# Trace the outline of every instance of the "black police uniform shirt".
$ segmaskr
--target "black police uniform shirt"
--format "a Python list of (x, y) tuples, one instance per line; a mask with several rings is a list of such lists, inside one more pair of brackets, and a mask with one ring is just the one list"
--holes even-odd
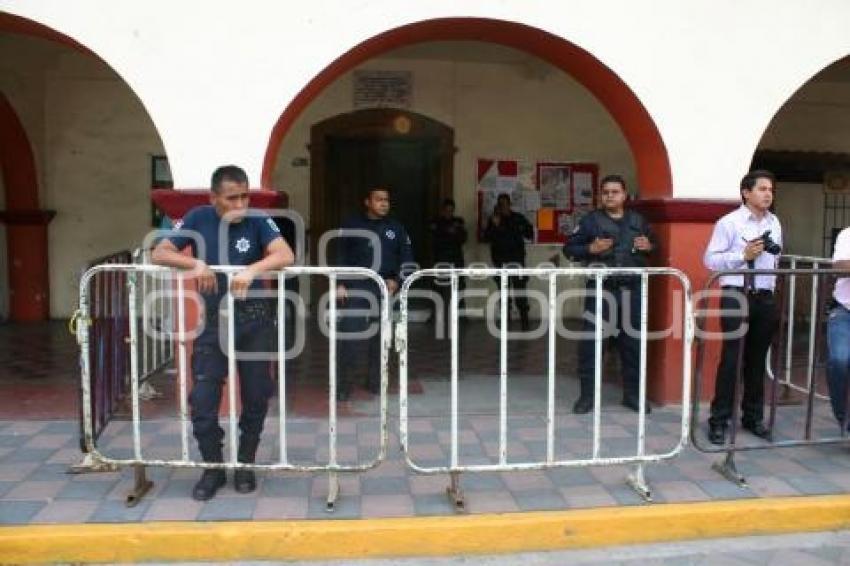
[[(383, 279), (394, 279), (400, 282), (405, 274), (402, 270), (405, 264), (412, 266), (414, 261), (411, 241), (404, 226), (395, 219), (388, 217), (373, 219), (364, 214), (359, 214), (350, 217), (344, 221), (341, 227), (342, 231), (339, 244), (338, 264), (342, 266), (374, 268), (375, 254), (373, 247), (373, 239), (346, 233), (346, 230), (368, 230), (376, 235), (380, 243), (380, 261), (377, 271)], [(345, 281), (345, 286), (369, 286), (368, 281), (363, 278), (353, 278)]]
[(534, 234), (532, 225), (523, 215), (517, 212), (511, 211), (510, 215), (501, 217), (499, 225), (495, 226), (491, 216), (485, 231), (485, 239), (490, 242), (492, 260), (496, 265), (513, 262), (524, 263), (526, 254), (525, 245), (525, 239), (532, 239)]
[[(266, 247), (274, 240), (281, 237), (280, 231), (272, 219), (264, 214), (257, 216), (246, 216), (239, 222), (224, 222), (212, 205), (205, 205), (191, 209), (182, 220), (175, 223), (175, 233), (167, 237), (177, 249), (181, 250), (188, 246), (192, 247), (192, 255), (210, 265), (248, 266), (262, 259), (265, 255)], [(224, 307), (222, 301), (227, 289), (226, 274), (217, 274), (217, 292), (204, 295), (208, 316)], [(251, 290), (262, 289), (262, 281), (256, 278), (251, 285)], [(219, 241), (223, 231), (226, 240)]]
[(463, 266), (464, 262), (462, 245), (467, 241), (467, 232), (462, 218), (455, 216), (448, 218), (440, 216), (432, 220), (430, 227), (432, 236), (434, 263), (450, 263), (455, 266)]
[[(643, 216), (634, 211), (626, 209), (620, 219), (610, 217), (604, 210), (595, 210), (584, 216), (565, 244), (563, 250), (564, 255), (574, 261), (603, 264), (609, 267), (646, 267), (648, 252), (642, 252), (634, 248), (634, 239), (639, 236), (647, 236), (654, 249), (656, 240)], [(614, 247), (602, 254), (590, 254), (589, 245), (597, 238), (614, 238)]]

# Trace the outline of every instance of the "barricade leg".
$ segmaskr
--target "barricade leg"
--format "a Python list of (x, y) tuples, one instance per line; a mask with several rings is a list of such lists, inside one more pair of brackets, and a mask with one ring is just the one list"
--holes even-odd
[(728, 451), (723, 461), (712, 464), (712, 469), (718, 472), (725, 478), (743, 488), (747, 487), (747, 483), (745, 478), (737, 469), (734, 459), (734, 451)]
[(134, 475), (135, 479), (134, 486), (130, 493), (126, 496), (125, 505), (128, 507), (134, 507), (141, 501), (144, 496), (153, 486), (153, 482), (148, 479), (146, 475), (146, 468), (142, 465), (134, 465)]
[(339, 480), (337, 472), (331, 471), (328, 474), (328, 493), (326, 505), (326, 511), (331, 514), (335, 509), (335, 504), (339, 494)]
[(456, 511), (462, 512), (466, 511), (465, 498), (460, 483), (460, 472), (456, 471), (452, 471), (450, 474), (450, 485), (446, 491), (450, 501), (454, 507)]
[(650, 488), (645, 478), (644, 469), (644, 464), (641, 463), (637, 465), (632, 473), (627, 478), (627, 484), (639, 494), (645, 501), (650, 502), (652, 501), (651, 492)]

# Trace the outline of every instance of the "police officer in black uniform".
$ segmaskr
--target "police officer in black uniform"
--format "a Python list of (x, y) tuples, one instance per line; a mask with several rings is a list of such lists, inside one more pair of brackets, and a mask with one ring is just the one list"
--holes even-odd
[[(509, 268), (524, 267), (526, 254), (525, 245), (525, 239), (533, 239), (533, 228), (527, 219), (521, 214), (511, 210), (511, 202), (509, 194), (503, 193), (498, 196), (497, 203), (493, 214), (489, 220), (485, 233), (485, 240), (490, 242), (492, 260), (494, 267), (500, 268), (505, 267)], [(509, 300), (514, 300), (521, 317), (522, 330), (527, 330), (529, 326), (529, 303), (525, 292), (528, 280), (528, 276), (510, 276), (508, 282), (510, 289)], [(496, 277), (496, 283), (500, 286), (500, 278)]]
[[(352, 266), (376, 269), (378, 273), (385, 281), (391, 295), (397, 291), (405, 274), (403, 269), (414, 266), (411, 241), (403, 225), (395, 219), (388, 217), (390, 206), (389, 190), (384, 187), (374, 187), (369, 189), (364, 198), (364, 211), (347, 219), (341, 227), (338, 251), (338, 265)], [(380, 310), (378, 285), (370, 279), (358, 278), (349, 278), (339, 282), (337, 293), (342, 306), (340, 326), (339, 371), (339, 381), (337, 391), (338, 400), (345, 401), (349, 399), (353, 388), (353, 366), (361, 353), (363, 340), (351, 334), (375, 331), (368, 338), (368, 375), (365, 385), (368, 391), (376, 395), (380, 390), (380, 327), (377, 323)], [(378, 250), (373, 249), (374, 239), (357, 235), (357, 231), (368, 231), (375, 235), (380, 246)], [(368, 310), (370, 315), (362, 314)]]
[[(646, 221), (639, 213), (625, 208), (627, 197), (625, 181), (620, 175), (608, 175), (601, 180), (599, 194), (601, 208), (587, 214), (565, 244), (563, 252), (566, 257), (592, 265), (602, 265), (610, 267), (646, 267), (648, 255), (655, 249), (655, 239)], [(602, 301), (602, 320), (616, 323), (616, 341), (621, 360), (623, 387), (622, 404), (635, 411), (639, 411), (639, 337), (634, 334), (640, 329), (640, 277), (634, 276), (605, 277), (603, 288), (615, 301), (617, 312), (609, 314), (609, 301)], [(596, 309), (595, 282), (591, 277), (587, 284), (583, 330), (584, 335), (589, 337), (579, 342), (579, 361), (580, 395), (573, 408), (575, 414), (589, 413), (594, 404), (595, 313)], [(611, 318), (612, 314), (616, 317), (615, 322)]]
[[(455, 203), (452, 199), (445, 199), (442, 204), (440, 214), (431, 222), (430, 227), (435, 268), (465, 268), (463, 246), (467, 240), (467, 232), (463, 219), (454, 215)], [(435, 287), (442, 300), (444, 321), (447, 321), (451, 287), (448, 278), (436, 278)], [(458, 279), (459, 305), (463, 301), (462, 297), (466, 282), (464, 276)], [(437, 320), (437, 313), (435, 308), (435, 323)]]

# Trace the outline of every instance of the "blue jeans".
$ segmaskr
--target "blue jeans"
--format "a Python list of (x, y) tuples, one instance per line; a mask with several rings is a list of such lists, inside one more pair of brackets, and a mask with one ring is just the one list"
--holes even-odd
[(846, 413), (848, 382), (850, 378), (850, 311), (842, 306), (836, 306), (829, 313), (827, 329), (827, 337), (829, 356), (827, 374), (830, 398), (834, 415), (839, 422), (843, 423)]

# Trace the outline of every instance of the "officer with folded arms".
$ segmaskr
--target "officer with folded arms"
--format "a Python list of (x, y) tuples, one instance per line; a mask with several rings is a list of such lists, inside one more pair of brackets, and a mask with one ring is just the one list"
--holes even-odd
[[(708, 425), (709, 442), (720, 445), (725, 442), (729, 419), (732, 415), (739, 350), (743, 348), (742, 360), (743, 394), (741, 410), (743, 428), (762, 438), (770, 438), (770, 431), (764, 424), (764, 383), (766, 355), (777, 329), (777, 310), (774, 295), (776, 277), (772, 275), (724, 275), (719, 280), (722, 291), (720, 303), (721, 314), (720, 323), (724, 338)], [(756, 170), (745, 175), (740, 184), (741, 206), (721, 218), (716, 224), (704, 256), (704, 266), (713, 271), (751, 269), (776, 269), (782, 243), (782, 231), (779, 219), (769, 210), (774, 203), (775, 177), (770, 171)], [(743, 329), (744, 313), (748, 313), (747, 326)]]

